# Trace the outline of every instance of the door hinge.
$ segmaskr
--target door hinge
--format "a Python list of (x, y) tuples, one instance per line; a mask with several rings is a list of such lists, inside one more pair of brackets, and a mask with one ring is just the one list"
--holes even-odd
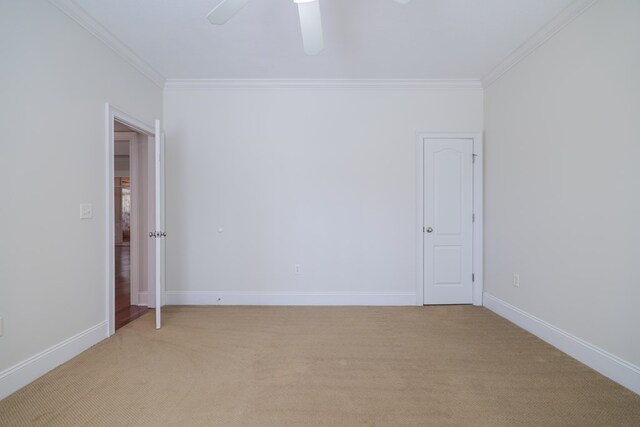
[(475, 274), (472, 273), (472, 282), (475, 282)]
[(476, 214), (472, 213), (472, 222), (475, 222), (475, 215)]
[(476, 159), (476, 157), (479, 155), (475, 154), (472, 154), (472, 163), (475, 163)]

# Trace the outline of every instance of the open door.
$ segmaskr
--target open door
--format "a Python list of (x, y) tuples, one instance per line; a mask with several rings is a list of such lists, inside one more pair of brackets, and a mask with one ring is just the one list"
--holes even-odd
[(164, 220), (164, 138), (162, 131), (160, 120), (155, 120), (155, 127), (155, 217), (155, 236), (156, 240), (155, 251), (155, 317), (156, 329), (161, 329), (161, 307), (163, 303), (165, 277), (164, 258), (165, 251), (164, 248), (166, 234)]
[[(115, 124), (125, 125), (128, 130), (139, 134), (138, 142), (144, 143), (138, 154), (143, 156), (140, 160), (146, 183), (143, 191), (138, 188), (139, 206), (146, 205), (146, 210), (139, 219), (142, 224), (139, 229), (149, 231), (149, 238), (145, 249), (140, 249), (144, 254), (145, 261), (140, 262), (140, 271), (146, 273), (144, 280), (148, 293), (143, 298), (150, 308), (156, 308), (156, 327), (161, 328), (161, 308), (165, 300), (165, 279), (164, 212), (165, 196), (164, 165), (164, 138), (160, 121), (156, 121), (153, 127), (105, 102), (106, 184), (105, 218), (106, 222), (106, 272), (105, 276), (106, 296), (106, 313), (109, 336), (115, 333), (115, 223)], [(140, 234), (140, 248), (144, 248), (143, 238)]]

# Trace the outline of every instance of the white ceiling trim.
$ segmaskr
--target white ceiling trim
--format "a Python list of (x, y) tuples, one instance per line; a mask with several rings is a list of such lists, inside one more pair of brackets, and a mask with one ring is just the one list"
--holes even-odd
[(160, 88), (164, 87), (165, 78), (137, 55), (133, 51), (102, 25), (94, 19), (72, 0), (49, 0), (49, 2), (75, 21), (89, 32), (113, 50), (127, 62)]
[(481, 79), (483, 87), (487, 88), (496, 81), (510, 69), (523, 60), (557, 33), (563, 28), (570, 23), (599, 0), (575, 0), (551, 21), (544, 26), (508, 56), (490, 72)]
[(228, 88), (393, 88), (398, 89), (402, 88), (415, 89), (482, 89), (482, 82), (477, 79), (457, 79), (451, 80), (437, 79), (166, 79), (165, 84), (165, 89), (189, 90)]

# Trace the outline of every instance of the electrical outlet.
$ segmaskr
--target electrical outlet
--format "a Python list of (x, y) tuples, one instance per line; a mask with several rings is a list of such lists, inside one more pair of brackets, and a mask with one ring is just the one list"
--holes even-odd
[(520, 287), (520, 278), (519, 274), (515, 273), (513, 275), (513, 286), (516, 287)]
[(300, 274), (301, 272), (301, 265), (299, 264), (295, 264), (294, 268), (295, 274)]

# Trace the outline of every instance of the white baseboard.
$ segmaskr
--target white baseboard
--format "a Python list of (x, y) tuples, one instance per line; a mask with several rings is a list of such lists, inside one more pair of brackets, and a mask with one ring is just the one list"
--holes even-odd
[(605, 376), (640, 395), (640, 368), (565, 331), (510, 304), (492, 295), (485, 292), (483, 302), (486, 308), (507, 319), (593, 369)]
[(141, 306), (148, 306), (148, 294), (150, 294), (146, 291), (140, 291), (138, 294), (138, 305)]
[(306, 306), (407, 306), (416, 304), (416, 294), (412, 292), (308, 292), (301, 293), (291, 292), (240, 292), (192, 291), (166, 291), (166, 304), (171, 305), (283, 305)]
[(0, 373), (0, 399), (3, 399), (23, 387), (60, 365), (69, 360), (108, 337), (108, 331), (107, 322), (104, 321), (61, 342), (13, 366), (1, 372)]

